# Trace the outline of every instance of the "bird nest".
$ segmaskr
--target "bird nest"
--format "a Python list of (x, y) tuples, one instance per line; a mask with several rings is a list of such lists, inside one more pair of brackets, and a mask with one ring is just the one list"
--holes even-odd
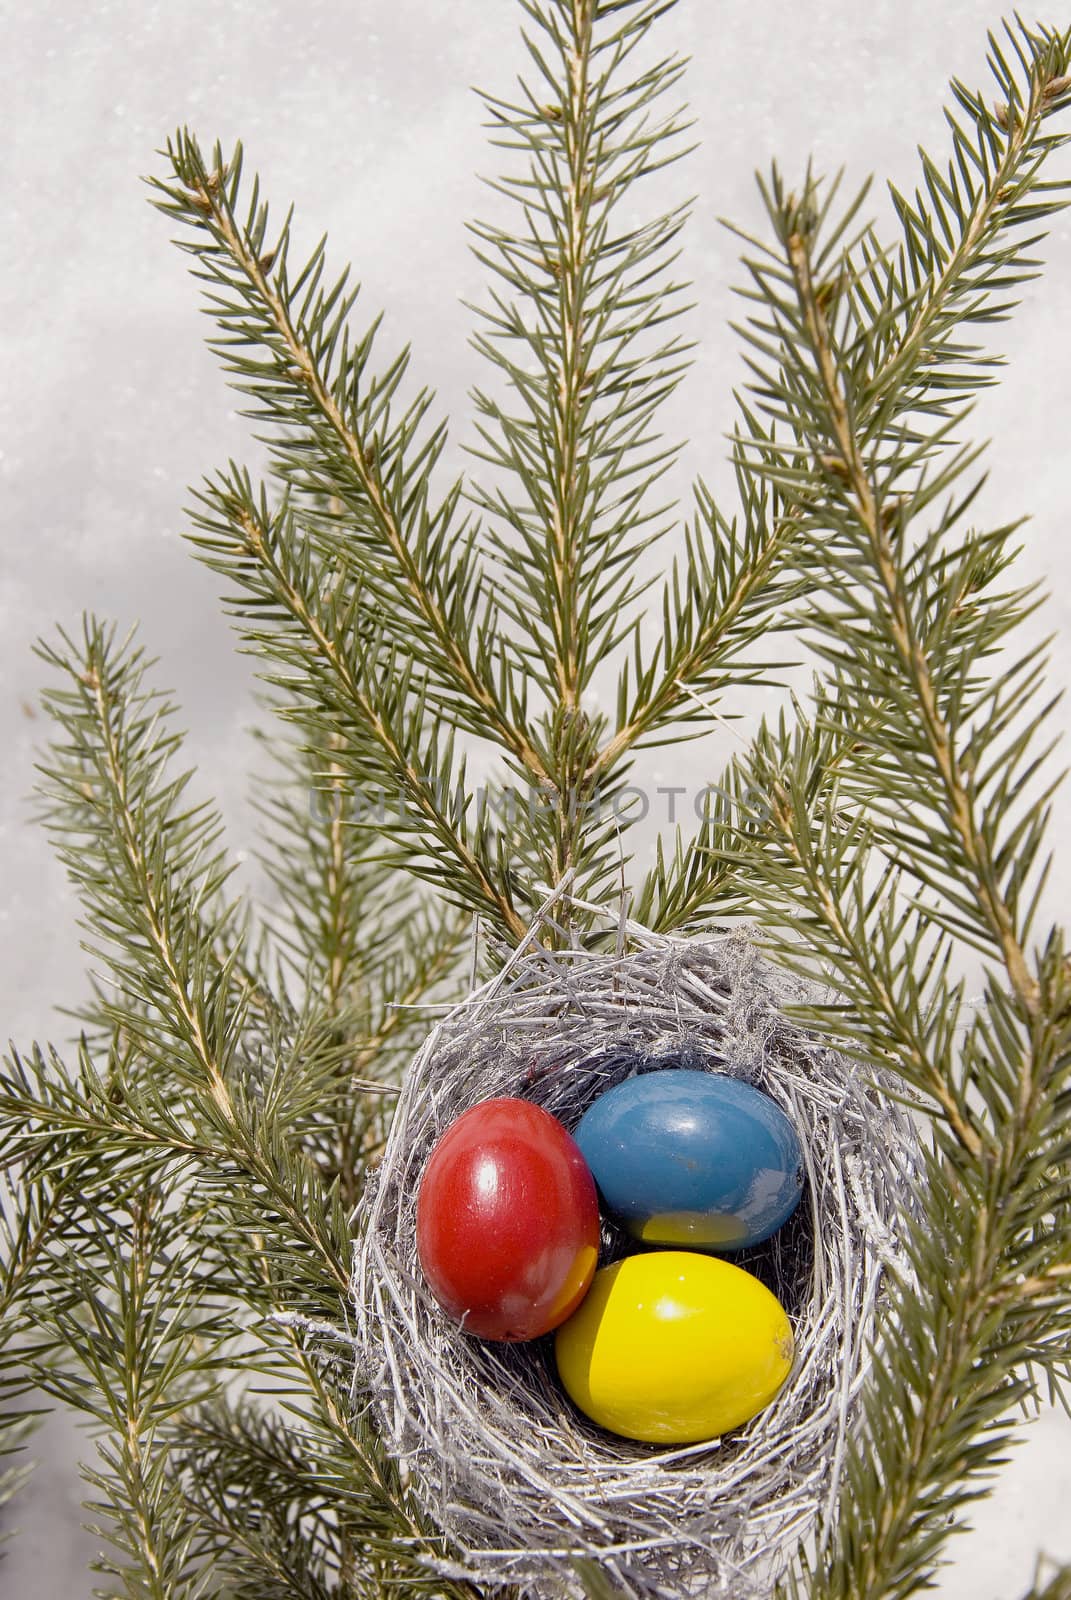
[[(638, 1597), (768, 1593), (804, 1541), (820, 1543), (834, 1507), (844, 1450), (876, 1331), (883, 1272), (900, 1253), (905, 1214), (914, 1210), (918, 1152), (912, 1122), (874, 1076), (785, 1018), (784, 1003), (817, 998), (764, 961), (741, 934), (685, 942), (638, 934), (628, 955), (531, 948), (440, 1020), (409, 1068), (383, 1159), (366, 1199), (352, 1285), (361, 1392), (413, 1492), (455, 1556), (440, 1573), (539, 1597), (580, 1594), (584, 1560), (599, 1562), (624, 1595)], [(768, 1241), (733, 1257), (776, 1293), (794, 1325), (794, 1369), (773, 1402), (750, 1422), (719, 1440), (674, 1449), (634, 1443), (604, 1432), (572, 1407), (556, 1379), (551, 1337), (524, 1344), (490, 1344), (464, 1334), (435, 1303), (416, 1264), (415, 1213), (419, 1181), (434, 1141), (457, 1115), (482, 1099), (513, 1094), (540, 1104), (573, 1130), (593, 1098), (636, 1070), (672, 1064), (738, 1075), (777, 1100), (799, 1132), (807, 1172), (803, 1200), (791, 1219)], [(601, 1263), (637, 1248), (604, 1227)]]

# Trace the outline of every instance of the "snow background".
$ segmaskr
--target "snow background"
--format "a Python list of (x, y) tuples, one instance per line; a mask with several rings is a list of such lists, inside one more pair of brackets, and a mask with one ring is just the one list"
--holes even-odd
[[(0, 714), (7, 780), (0, 795), (0, 1033), (19, 1042), (69, 1031), (53, 1007), (78, 998), (84, 986), (72, 895), (29, 816), (40, 672), (29, 645), (58, 620), (75, 628), (83, 608), (138, 622), (183, 708), (203, 792), (218, 795), (237, 852), (250, 844), (251, 678), (215, 602), (215, 583), (183, 546), (185, 486), (230, 456), (255, 461), (244, 423), (202, 342), (194, 287), (137, 175), (162, 168), (153, 151), (184, 121), (206, 141), (241, 138), (281, 217), (291, 197), (299, 202), (296, 254), (327, 228), (336, 265), (351, 259), (364, 286), (363, 319), (384, 307), (383, 354), (412, 339), (415, 371), (455, 419), (446, 468), (462, 466), (469, 387), (483, 379), (463, 298), (480, 300), (483, 273), (469, 252), (463, 219), (488, 213), (489, 195), (474, 174), (496, 172), (470, 83), (507, 94), (521, 59), (514, 6), (482, 0), (332, 0), (158, 4), (148, 0), (40, 0), (5, 14), (0, 100), (10, 130), (0, 186), (0, 316), (5, 344), (0, 409), (3, 557), (0, 567)], [(812, 151), (818, 168), (916, 182), (915, 143), (944, 152), (942, 109), (949, 75), (982, 82), (986, 27), (996, 24), (995, 0), (876, 0), (864, 7), (821, 0), (685, 0), (661, 28), (664, 44), (693, 55), (687, 86), (702, 147), (667, 179), (666, 195), (700, 194), (683, 259), (700, 301), (688, 331), (701, 342), (694, 367), (667, 418), (667, 433), (691, 440), (676, 479), (682, 493), (696, 470), (716, 487), (726, 482), (723, 438), (743, 369), (728, 323), (738, 248), (715, 218), (759, 224), (752, 172), (776, 154), (792, 177)], [(983, 512), (991, 524), (1030, 511), (1022, 573), (1045, 578), (1055, 593), (1039, 626), (1054, 632), (1053, 687), (1071, 678), (1065, 450), (1071, 403), (1071, 227), (1061, 218), (1045, 250), (1049, 271), (996, 342), (1012, 359), (1003, 384), (978, 407), (978, 434), (996, 438)], [(956, 1543), (939, 1589), (945, 1600), (1004, 1600), (1028, 1587), (1038, 1550), (1071, 1560), (1069, 1421), (1052, 1412), (1030, 1427), (992, 1498), (977, 1507), (974, 1531)], [(83, 1600), (95, 1541), (80, 1530), (78, 1455), (93, 1448), (68, 1420), (55, 1417), (34, 1444), (41, 1467), (3, 1525), (22, 1529), (0, 1567), (0, 1600)], [(698, 787), (720, 768), (725, 741), (662, 755), (649, 780)], [(1049, 911), (1062, 910), (1071, 892), (1071, 853), (1063, 853), (1049, 889)], [(1071, 817), (1071, 793), (1059, 799), (1051, 838), (1058, 849)]]

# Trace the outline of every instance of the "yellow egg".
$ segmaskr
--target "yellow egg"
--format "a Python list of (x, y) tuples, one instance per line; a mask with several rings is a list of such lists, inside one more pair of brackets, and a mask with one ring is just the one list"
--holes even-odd
[(681, 1444), (712, 1439), (744, 1423), (772, 1400), (791, 1371), (794, 1341), (788, 1318), (776, 1297), (752, 1274), (723, 1260), (687, 1251), (663, 1251), (631, 1256), (597, 1272), (585, 1300), (557, 1332), (555, 1346), (559, 1375), (568, 1394), (584, 1413), (607, 1430), (632, 1439), (661, 1444)]

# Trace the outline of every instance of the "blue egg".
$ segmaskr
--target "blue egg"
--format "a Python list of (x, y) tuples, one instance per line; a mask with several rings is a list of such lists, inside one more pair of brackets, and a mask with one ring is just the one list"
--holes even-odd
[(573, 1135), (594, 1176), (607, 1212), (634, 1237), (649, 1243), (710, 1251), (737, 1250), (765, 1240), (785, 1222), (798, 1204), (804, 1180), (800, 1141), (789, 1119), (770, 1097), (737, 1078), (703, 1071), (667, 1068), (627, 1079), (599, 1096), (582, 1118)]

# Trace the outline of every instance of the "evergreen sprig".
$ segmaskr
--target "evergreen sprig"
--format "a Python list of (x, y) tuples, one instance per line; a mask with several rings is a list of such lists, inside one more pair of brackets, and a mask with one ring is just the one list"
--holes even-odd
[(1071, 1567), (1065, 1566), (1057, 1567), (1046, 1579), (1041, 1570), (1027, 1594), (1023, 1600), (1066, 1600), (1071, 1593)]
[[(32, 1466), (25, 1458), (26, 1446), (40, 1416), (32, 1407), (32, 1382), (26, 1370), (20, 1343), (26, 1330), (25, 1284), (32, 1280), (42, 1243), (53, 1220), (39, 1182), (17, 1182), (11, 1172), (0, 1168), (0, 1514), (32, 1474)], [(0, 1532), (0, 1562), (10, 1533)]]
[[(538, 761), (514, 724), (509, 660), (491, 646), (484, 583), (474, 559), (472, 538), (453, 515), (461, 490), (456, 484), (439, 503), (432, 499), (431, 476), (446, 441), (441, 424), (420, 436), (432, 398), (423, 390), (399, 418), (391, 408), (409, 361), (405, 351), (380, 374), (370, 370), (376, 324), (355, 338), (347, 325), (358, 291), (347, 289), (348, 272), (326, 289), (324, 242), (296, 274), (289, 264), (290, 217), (269, 243), (269, 216), (256, 179), (244, 206), (242, 147), (226, 163), (218, 146), (207, 164), (193, 136), (181, 131), (167, 148), (173, 182), (153, 181), (162, 211), (194, 230), (194, 238), (181, 242), (195, 257), (194, 275), (209, 285), (204, 304), (219, 330), (209, 341), (238, 388), (255, 402), (248, 414), (265, 427), (275, 475), (299, 498), (309, 541), (360, 581), (394, 635), (410, 641), (443, 715), (457, 714), (463, 725), (501, 740), (522, 762)], [(500, 670), (506, 675), (501, 696), (495, 676)]]
[[(983, 95), (954, 82), (956, 104), (973, 118), (970, 129), (949, 111), (954, 151), (946, 181), (923, 152), (924, 188), (910, 207), (897, 196), (904, 237), (891, 246), (858, 220), (868, 185), (837, 214), (837, 182), (823, 190), (808, 171), (801, 193), (788, 192), (777, 168), (762, 191), (774, 238), (770, 242), (736, 230), (756, 253), (744, 258), (752, 279), (743, 296), (759, 308), (742, 328), (754, 381), (733, 437), (737, 471), (762, 499), (775, 501), (796, 530), (795, 558), (814, 581), (854, 611), (855, 627), (839, 643), (834, 619), (809, 617), (810, 639), (835, 670), (839, 656), (873, 648), (867, 636), (872, 613), (884, 623), (890, 584), (914, 585), (919, 610), (925, 585), (948, 614), (927, 616), (921, 626), (960, 638), (959, 668), (969, 674), (971, 649), (981, 663), (1025, 614), (1025, 609), (987, 607), (981, 629), (973, 598), (1011, 562), (1014, 528), (966, 533), (955, 555), (943, 543), (969, 510), (981, 480), (968, 478), (980, 450), (949, 444), (979, 389), (991, 382), (1000, 357), (953, 336), (965, 324), (987, 325), (1007, 317), (1009, 293), (1037, 274), (1037, 228), (1066, 204), (1067, 181), (1043, 179), (1045, 164), (1069, 137), (1051, 129), (1051, 118), (1071, 102), (1066, 80), (1070, 34), (1010, 29), (1008, 51), (991, 35), (990, 64), (1003, 99), (994, 111)], [(735, 834), (733, 770), (715, 788), (705, 828), (668, 863), (661, 857), (640, 898), (654, 926), (680, 928), (740, 901), (721, 848)], [(850, 705), (840, 705), (843, 686), (821, 686), (814, 721), (821, 734), (821, 765), (808, 777), (815, 805), (869, 755), (869, 731), (891, 718), (886, 681), (872, 663)], [(927, 539), (912, 551), (918, 520), (966, 475), (958, 503), (949, 497)], [(903, 594), (896, 602), (897, 652), (911, 649)], [(873, 563), (880, 544), (905, 568), (899, 581), (885, 558), (883, 574)], [(862, 490), (870, 531), (860, 544), (856, 507)], [(890, 774), (891, 760), (872, 778), (875, 791)], [(1009, 684), (1007, 722), (1015, 720), (1014, 692)], [(999, 679), (990, 686), (991, 697), (1006, 699)], [(830, 721), (827, 700), (840, 706)]]
[(627, 630), (627, 608), (638, 592), (635, 559), (658, 532), (668, 507), (649, 507), (648, 493), (677, 456), (651, 429), (660, 406), (684, 373), (687, 344), (664, 328), (681, 314), (683, 285), (668, 276), (687, 206), (636, 224), (620, 219), (637, 183), (687, 153), (680, 139), (688, 125), (679, 109), (651, 116), (682, 76), (683, 62), (670, 56), (624, 72), (667, 6), (663, 0), (623, 7), (520, 1), (531, 28), (523, 36), (536, 81), (521, 80), (519, 104), (484, 94), (496, 145), (525, 158), (518, 173), (490, 185), (508, 201), (518, 231), (487, 223), (474, 225), (477, 258), (498, 277), (473, 343), (506, 380), (509, 404), (478, 388), (474, 393), (481, 444), (474, 453), (496, 469), (493, 489), (474, 483), (471, 496), (490, 516), (490, 536), (505, 579), (503, 603), (515, 626), (527, 675), (562, 712), (577, 713), (595, 667)]
[[(31, 1384), (92, 1420), (100, 1440), (89, 1478), (108, 1597), (475, 1595), (355, 1396), (349, 1351), (323, 1333), (344, 1324), (355, 1210), (386, 1129), (400, 1066), (434, 1003), (458, 990), (473, 918), (505, 950), (521, 939), (546, 892), (573, 874), (555, 938), (597, 939), (584, 905), (624, 891), (624, 816), (613, 812), (638, 749), (703, 732), (739, 684), (770, 680), (762, 639), (789, 627), (818, 662), (811, 693), (786, 701), (711, 789), (706, 822), (641, 884), (634, 914), (660, 930), (696, 932), (746, 908), (781, 961), (829, 985), (807, 1023), (896, 1082), (929, 1130), (918, 1216), (904, 1218), (905, 1265), (891, 1276), (881, 1339), (834, 1517), (788, 1586), (816, 1597), (906, 1596), (924, 1586), (1012, 1440), (1011, 1408), (1068, 1389), (1071, 1317), (1066, 1206), (1071, 1165), (1071, 973), (1059, 928), (1039, 929), (1051, 787), (1044, 649), (1018, 642), (1040, 596), (1013, 576), (1019, 526), (976, 527), (980, 452), (962, 438), (972, 404), (1000, 360), (981, 338), (1038, 270), (1037, 245), (1068, 186), (1048, 176), (1071, 98), (1071, 33), (1014, 23), (989, 41), (999, 103), (956, 82), (944, 165), (923, 153), (919, 189), (892, 195), (898, 230), (890, 243), (835, 183), (764, 181), (767, 235), (745, 237), (748, 372), (731, 441), (737, 505), (720, 505), (699, 478), (689, 521), (663, 496), (677, 452), (658, 432), (659, 409), (688, 366), (677, 255), (687, 204), (635, 219), (636, 185), (685, 154), (686, 116), (671, 103), (684, 63), (651, 49), (670, 0), (520, 0), (530, 75), (513, 98), (482, 96), (509, 169), (492, 183), (503, 215), (474, 227), (475, 250), (493, 277), (475, 341), (492, 375), (475, 393), (478, 476), (438, 485), (447, 435), (426, 389), (407, 397), (410, 351), (380, 360), (376, 316), (355, 329), (356, 289), (328, 271), (325, 243), (295, 265), (289, 214), (276, 229), (241, 157), (176, 134), (153, 198), (180, 227), (214, 327), (209, 340), (268, 448), (264, 485), (232, 462), (194, 490), (191, 536), (267, 686), (277, 770), (261, 801), (262, 858), (276, 903), (256, 914), (234, 878), (214, 806), (194, 800), (172, 708), (138, 643), (94, 619), (42, 645), (54, 738), (40, 769), (43, 816), (80, 899), (94, 985), (73, 1050), (13, 1050), (0, 1073), (4, 1246), (0, 1286), (0, 1441)], [(680, 536), (657, 602), (639, 569), (668, 534)], [(472, 740), (489, 741), (499, 765), (485, 792), (466, 776)], [(614, 715), (593, 710), (592, 679), (608, 663), (619, 675)], [(615, 1592), (605, 1572), (585, 1561), (576, 1576), (592, 1597)], [(982, 1002), (968, 1002), (962, 954), (982, 962)], [(1036, 1581), (1030, 1600), (1060, 1600), (1067, 1573)]]
[[(23, 1314), (33, 1290), (35, 1341), (21, 1340), (20, 1360), (47, 1393), (90, 1414), (111, 1435), (89, 1477), (115, 1524), (120, 1557), (105, 1568), (129, 1595), (202, 1593), (204, 1526), (192, 1516), (175, 1470), (176, 1418), (211, 1393), (230, 1344), (255, 1336), (265, 1354), (241, 1358), (237, 1371), (262, 1369), (290, 1391), (359, 1508), (361, 1562), (350, 1593), (368, 1593), (368, 1571), (381, 1569), (405, 1499), (382, 1452), (349, 1419), (348, 1379), (329, 1383), (284, 1312), (333, 1315), (348, 1283), (350, 1228), (337, 1142), (377, 1086), (339, 1070), (340, 1061), (376, 1043), (354, 1029), (339, 1040), (337, 1012), (311, 993), (298, 1011), (281, 994), (258, 1013), (242, 961), (245, 930), (222, 891), (229, 877), (212, 808), (188, 805), (186, 776), (172, 775), (180, 746), (166, 704), (146, 683), (147, 664), (137, 646), (89, 619), (79, 645), (64, 637), (43, 651), (61, 680), (46, 699), (59, 728), (43, 777), (46, 812), (90, 919), (93, 952), (107, 967), (102, 1018), (113, 1030), (102, 1059), (83, 1042), (74, 1072), (57, 1056), (12, 1057), (0, 1082), (5, 1161), (48, 1211), (47, 1251), (21, 1283)], [(405, 1519), (415, 1558), (438, 1547), (415, 1514)], [(333, 1144), (328, 1162), (317, 1140), (330, 1107)], [(412, 1579), (419, 1593), (428, 1571), (417, 1564)], [(421, 994), (420, 973), (411, 973), (410, 990)], [(351, 1193), (360, 1172), (345, 1173)]]
[(455, 740), (429, 712), (426, 680), (357, 583), (347, 582), (338, 567), (326, 572), (311, 546), (300, 538), (289, 503), (272, 512), (263, 490), (257, 494), (247, 476), (234, 468), (202, 493), (195, 511), (196, 544), (211, 566), (245, 591), (233, 605), (245, 640), (269, 658), (268, 682), (289, 694), (285, 714), (301, 722), (314, 742), (334, 742), (333, 764), (343, 767), (350, 791), (366, 804), (385, 798), (389, 806), (378, 823), (380, 837), (397, 841), (400, 861), (409, 873), (441, 883), (463, 905), (518, 938), (525, 925), (513, 901), (503, 841), (493, 834), (486, 805), (470, 805), (462, 759), (455, 757)]

